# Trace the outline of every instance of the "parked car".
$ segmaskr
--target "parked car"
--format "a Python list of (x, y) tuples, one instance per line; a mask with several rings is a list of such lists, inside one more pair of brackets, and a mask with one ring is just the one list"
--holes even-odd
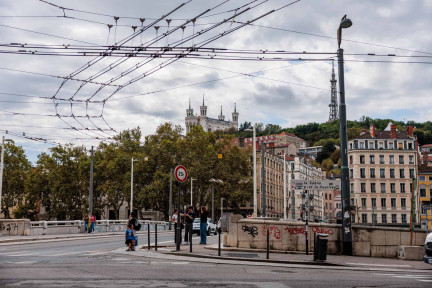
[[(207, 235), (209, 235), (212, 233), (215, 235), (217, 235), (217, 227), (210, 218), (207, 218)], [(193, 223), (193, 230), (192, 232), (197, 234), (198, 236), (200, 233), (200, 218), (196, 218)]]
[(425, 251), (424, 260), (425, 263), (432, 264), (432, 233), (429, 233), (426, 238), (425, 241), (424, 247)]

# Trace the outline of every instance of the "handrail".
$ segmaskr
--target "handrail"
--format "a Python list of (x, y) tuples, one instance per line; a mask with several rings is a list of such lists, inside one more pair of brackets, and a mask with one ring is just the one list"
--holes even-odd
[[(62, 221), (30, 221), (31, 227), (38, 227), (59, 226), (63, 226), (67, 225), (76, 226), (80, 226), (84, 224), (84, 220), (66, 220)], [(128, 221), (127, 219), (115, 220), (102, 219), (100, 220), (96, 220), (96, 225), (122, 224), (126, 224)], [(170, 222), (162, 221), (140, 220), (141, 224), (147, 225), (150, 224), (164, 225), (163, 226), (169, 225), (169, 223)]]

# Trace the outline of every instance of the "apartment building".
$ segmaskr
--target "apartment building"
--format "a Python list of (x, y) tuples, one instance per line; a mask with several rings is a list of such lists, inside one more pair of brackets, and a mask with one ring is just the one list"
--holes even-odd
[(351, 199), (352, 211), (352, 223), (360, 223), (389, 224), (403, 226), (409, 224), (410, 218), (412, 183), (417, 176), (417, 164), (416, 141), (413, 135), (413, 127), (409, 126), (405, 132), (397, 131), (396, 126), (390, 123), (384, 131), (377, 131), (372, 124), (369, 131), (362, 131), (361, 135), (356, 139), (349, 141), (348, 148)]
[(423, 166), (419, 168), (419, 194), (420, 220), (422, 228), (432, 229), (432, 199), (432, 167)]

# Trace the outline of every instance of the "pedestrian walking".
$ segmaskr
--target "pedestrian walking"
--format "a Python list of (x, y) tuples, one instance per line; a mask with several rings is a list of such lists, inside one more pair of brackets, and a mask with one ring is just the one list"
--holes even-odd
[(85, 233), (88, 233), (89, 225), (89, 217), (87, 213), (86, 213), (83, 220), (84, 220), (85, 226)]
[(90, 217), (90, 226), (89, 233), (94, 233), (95, 226), (96, 222), (96, 216), (95, 218), (94, 213), (92, 213)]
[[(174, 209), (174, 214), (172, 216), (172, 222), (174, 225), (174, 233), (175, 231), (174, 238), (174, 242), (177, 243), (177, 235), (178, 219), (178, 210), (176, 209)], [(181, 240), (181, 235), (180, 237), (180, 242)]]
[(195, 214), (193, 211), (193, 207), (191, 206), (189, 206), (187, 210), (188, 210), (187, 213), (182, 215), (185, 219), (185, 241), (188, 245), (189, 241), (189, 233), (192, 233), (192, 228), (193, 222), (195, 218)]
[(131, 224), (128, 224), (127, 227), (128, 228), (125, 232), (125, 243), (128, 247), (129, 248), (125, 251), (135, 251), (135, 234)]
[(206, 244), (207, 232), (207, 221), (208, 215), (206, 207), (203, 206), (201, 209), (200, 220), (200, 244)]

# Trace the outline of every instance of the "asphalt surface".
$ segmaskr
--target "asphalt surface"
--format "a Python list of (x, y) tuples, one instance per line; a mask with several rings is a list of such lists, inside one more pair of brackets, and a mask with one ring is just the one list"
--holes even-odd
[[(112, 236), (100, 238), (64, 241), (37, 242), (30, 244), (0, 245), (0, 287), (166, 287), (270, 287), (274, 288), (287, 287), (432, 287), (432, 276), (429, 270), (421, 273), (403, 272), (364, 271), (348, 270), (337, 270), (330, 267), (314, 269), (305, 265), (297, 265), (293, 267), (252, 266), (243, 264), (223, 264), (207, 263), (205, 258), (202, 262), (188, 261), (181, 258), (175, 259), (169, 259), (140, 256), (131, 252), (121, 254), (112, 252), (121, 248), (127, 249), (124, 245), (124, 236)], [(160, 244), (172, 243), (173, 234), (162, 233), (157, 237)], [(140, 236), (140, 246), (146, 244), (146, 237)], [(187, 251), (187, 246), (181, 249)]]

